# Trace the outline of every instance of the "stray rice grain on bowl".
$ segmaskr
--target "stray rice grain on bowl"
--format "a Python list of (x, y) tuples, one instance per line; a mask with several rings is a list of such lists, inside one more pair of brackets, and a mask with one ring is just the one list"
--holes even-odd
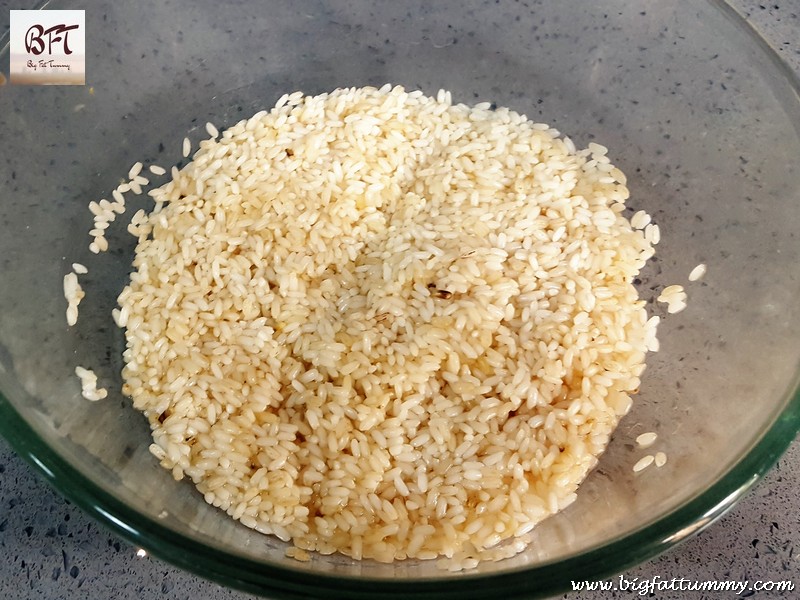
[(220, 133), (211, 123), (189, 165), (172, 171), (167, 183), (149, 192), (158, 206), (151, 214), (137, 213), (128, 230), (139, 238), (129, 283), (121, 294), (115, 318), (126, 334), (124, 391), (149, 420), (154, 440), (151, 451), (176, 479), (190, 478), (207, 501), (247, 526), (290, 542), (299, 550), (386, 561), (443, 558), (445, 568), (466, 568), (521, 552), (535, 524), (569, 505), (638, 390), (647, 351), (657, 349), (656, 327), (632, 283), (661, 236), (645, 212), (635, 213), (635, 229), (623, 213), (628, 195), (625, 178), (598, 143), (579, 151), (556, 131), (503, 107), (454, 105), (444, 90), (434, 98), (388, 85), (381, 88), (348, 88), (309, 98), (298, 92), (283, 96), (276, 105)]

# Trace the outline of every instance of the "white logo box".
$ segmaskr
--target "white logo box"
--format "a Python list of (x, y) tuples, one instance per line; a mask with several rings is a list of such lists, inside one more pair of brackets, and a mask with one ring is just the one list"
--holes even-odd
[(85, 10), (10, 10), (10, 80), (12, 84), (43, 85), (85, 85)]

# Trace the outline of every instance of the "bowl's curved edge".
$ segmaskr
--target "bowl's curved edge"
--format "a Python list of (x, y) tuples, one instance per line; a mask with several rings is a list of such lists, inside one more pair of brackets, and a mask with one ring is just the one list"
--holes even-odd
[(478, 598), (499, 593), (508, 598), (537, 598), (569, 590), (573, 579), (593, 581), (604, 579), (660, 553), (707, 527), (728, 510), (772, 467), (800, 431), (800, 389), (796, 389), (781, 415), (744, 458), (706, 491), (682, 507), (637, 531), (576, 557), (561, 561), (556, 571), (549, 564), (495, 575), (464, 575), (456, 579), (448, 578), (390, 582), (367, 578), (333, 577), (269, 566), (245, 559), (222, 556), (192, 539), (167, 529), (117, 500), (62, 459), (52, 449), (38, 442), (37, 434), (0, 393), (0, 431), (19, 455), (28, 462), (58, 491), (116, 534), (156, 556), (205, 578), (250, 592), (288, 598), (306, 598), (321, 593), (327, 598), (371, 599), (378, 592), (381, 597), (402, 599), (413, 593), (416, 598)]
[[(493, 575), (464, 575), (458, 578), (436, 578), (408, 581), (390, 581), (363, 578), (333, 577), (266, 565), (245, 559), (222, 556), (190, 538), (164, 528), (160, 524), (129, 508), (75, 469), (39, 439), (35, 432), (0, 392), (0, 433), (18, 454), (40, 473), (51, 486), (111, 531), (155, 556), (202, 577), (252, 593), (307, 600), (320, 595), (327, 598), (366, 599), (379, 595), (388, 599), (406, 600), (411, 594), (420, 599), (455, 599), (480, 598), (501, 594), (507, 598), (540, 598), (570, 590), (573, 578), (590, 581), (602, 580), (655, 556), (703, 530), (728, 511), (777, 461), (800, 432), (800, 381), (796, 381), (782, 412), (743, 458), (705, 491), (681, 507), (636, 531), (576, 557), (560, 561), (558, 571), (551, 569), (552, 564)], [(783, 74), (800, 102), (800, 81), (786, 63), (741, 14), (723, 0), (707, 0), (754, 40)], [(0, 55), (7, 51), (0, 38)], [(37, 2), (39, 8), (46, 6), (49, 0)]]
[[(747, 18), (725, 0), (705, 0), (718, 9), (732, 24), (745, 32), (760, 48), (766, 57), (771, 60), (776, 69), (782, 73), (787, 83), (794, 93), (794, 100), (800, 105), (800, 73), (795, 73), (794, 69), (788, 64), (776, 50), (747, 19)], [(800, 118), (794, 122), (796, 131), (800, 134)]]
[[(6, 30), (4, 33), (0, 34), (0, 55), (2, 55), (8, 51), (9, 40), (10, 36), (10, 30)], [(44, 10), (51, 1), (52, 0), (36, 0), (33, 6), (25, 9), (28, 10)]]

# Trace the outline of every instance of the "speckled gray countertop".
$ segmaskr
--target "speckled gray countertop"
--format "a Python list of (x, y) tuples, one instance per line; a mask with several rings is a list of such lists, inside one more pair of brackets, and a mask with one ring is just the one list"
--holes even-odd
[[(28, 465), (0, 439), (0, 591), (0, 599), (96, 599), (103, 598), (151, 600), (161, 598), (245, 599), (253, 596), (226, 589), (151, 558), (137, 556), (137, 550), (107, 532), (44, 484)], [(800, 598), (800, 454), (800, 442), (796, 441), (768, 476), (724, 518), (704, 532), (658, 558), (632, 569), (623, 575), (629, 581), (685, 579), (701, 581), (728, 580), (770, 581), (793, 580), (795, 592), (745, 592), (740, 596)], [(796, 72), (800, 72), (800, 0), (759, 3), (752, 0), (732, 0), (732, 4), (745, 15)], [(734, 597), (734, 592), (654, 592), (647, 597), (688, 599)], [(634, 598), (644, 594), (631, 590), (611, 592), (577, 592), (562, 596), (569, 599)], [(0, 0), (0, 11), (18, 7)]]

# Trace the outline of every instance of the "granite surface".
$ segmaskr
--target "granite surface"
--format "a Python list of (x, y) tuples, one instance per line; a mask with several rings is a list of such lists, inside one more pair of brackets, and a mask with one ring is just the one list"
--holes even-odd
[[(149, 557), (137, 555), (137, 549), (114, 537), (47, 486), (1, 439), (0, 442), (0, 570), (0, 599), (88, 599), (103, 598), (151, 600), (161, 598), (246, 599), (252, 596), (221, 587)], [(743, 592), (740, 597), (800, 597), (800, 468), (800, 442), (796, 441), (772, 471), (732, 511), (707, 530), (674, 549), (623, 574), (627, 581), (682, 578), (690, 581), (729, 580), (770, 581), (793, 580), (795, 592)], [(752, 23), (796, 72), (800, 72), (800, 0), (759, 4), (750, 0), (735, 0), (731, 2)], [(647, 597), (689, 599), (734, 597), (734, 592), (653, 592)], [(579, 592), (563, 595), (568, 599), (632, 598), (646, 594), (631, 590), (611, 592)], [(4, 14), (12, 5), (0, 0), (0, 9)]]

